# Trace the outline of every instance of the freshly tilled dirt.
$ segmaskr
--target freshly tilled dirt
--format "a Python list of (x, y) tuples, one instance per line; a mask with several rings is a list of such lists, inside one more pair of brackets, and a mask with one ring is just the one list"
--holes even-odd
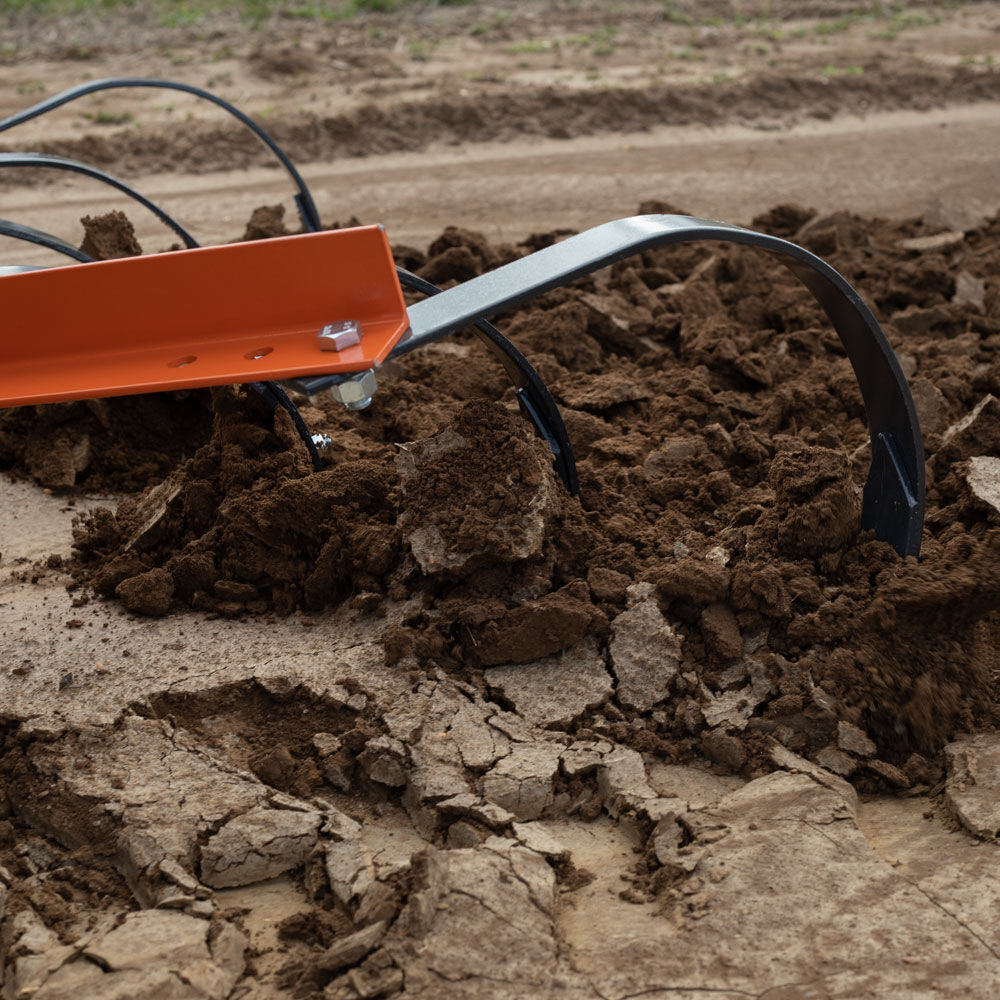
[[(993, 723), (992, 677), (979, 649), (977, 627), (997, 627), (997, 512), (966, 501), (965, 464), (973, 453), (994, 448), (993, 407), (984, 405), (967, 428), (928, 435), (928, 528), (921, 560), (906, 560), (859, 530), (860, 490), (868, 455), (863, 409), (848, 360), (814, 302), (780, 266), (751, 250), (686, 246), (646, 253), (506, 317), (506, 328), (544, 376), (562, 407), (580, 464), (581, 494), (572, 499), (555, 478), (544, 443), (534, 439), (506, 397), (502, 370), (462, 337), (391, 364), (371, 411), (355, 416), (315, 399), (304, 410), (311, 427), (331, 437), (323, 471), (314, 474), (285, 414), (271, 415), (246, 390), (216, 389), (212, 438), (163, 482), (89, 518), (77, 529), (76, 579), (139, 614), (160, 615), (185, 606), (227, 616), (315, 611), (349, 600), (373, 613), (383, 600), (419, 596), (423, 608), (387, 635), (386, 661), (443, 669), (478, 684), (482, 666), (529, 662), (572, 648), (588, 635), (604, 645), (634, 586), (646, 589), (682, 640), (683, 658), (668, 697), (627, 710), (619, 720), (588, 711), (569, 726), (684, 759), (700, 751), (751, 774), (761, 766), (770, 737), (806, 755), (836, 749), (837, 723), (859, 726), (874, 738), (881, 759), (918, 777), (956, 729)], [(915, 384), (921, 413), (932, 428), (951, 426), (999, 389), (991, 262), (1000, 257), (995, 220), (955, 244), (919, 221), (889, 225), (844, 214), (822, 219), (785, 205), (756, 222), (763, 228), (799, 239), (867, 288)], [(521, 247), (492, 248), (478, 235), (450, 228), (416, 263), (438, 281), (456, 280), (552, 240), (538, 235)], [(868, 768), (856, 773), (863, 784), (882, 780)], [(956, 289), (963, 283), (980, 291), (964, 301)]]

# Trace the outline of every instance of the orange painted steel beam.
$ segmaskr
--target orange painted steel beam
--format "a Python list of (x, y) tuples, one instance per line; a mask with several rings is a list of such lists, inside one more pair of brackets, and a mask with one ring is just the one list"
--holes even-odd
[[(410, 326), (387, 238), (380, 226), (370, 226), (60, 267), (0, 276), (0, 342), (4, 355), (0, 373), (0, 407), (364, 370), (380, 365)], [(333, 351), (330, 339), (318, 336), (326, 326), (346, 322), (359, 324), (360, 343)]]

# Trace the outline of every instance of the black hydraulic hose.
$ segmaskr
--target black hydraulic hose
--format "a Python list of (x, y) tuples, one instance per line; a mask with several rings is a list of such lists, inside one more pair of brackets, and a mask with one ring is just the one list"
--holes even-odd
[(25, 225), (0, 218), (0, 235), (39, 245), (69, 257), (80, 263), (90, 262), (94, 259), (60, 238)]
[[(493, 354), (499, 359), (515, 386), (515, 392), (522, 410), (551, 449), (556, 471), (570, 494), (576, 496), (579, 491), (578, 475), (570, 439), (557, 404), (541, 377), (523, 354), (489, 321), (481, 319), (474, 324), (474, 329)], [(444, 291), (432, 283), (398, 266), (397, 275), (401, 285), (431, 296), (439, 294)], [(390, 358), (409, 353), (405, 339), (390, 353)]]
[(63, 91), (24, 110), (0, 120), (0, 133), (44, 114), (81, 97), (104, 90), (135, 87), (168, 89), (187, 93), (216, 104), (252, 131), (271, 151), (281, 163), (297, 188), (295, 200), (304, 229), (310, 232), (317, 232), (322, 228), (317, 209), (307, 185), (285, 152), (260, 125), (227, 101), (208, 91), (194, 85), (172, 81), (137, 77), (117, 77), (91, 81)]
[(309, 453), (314, 471), (321, 471), (323, 467), (322, 459), (313, 438), (298, 409), (278, 382), (269, 381), (249, 384), (257, 392), (273, 407), (280, 406), (289, 414), (300, 437)]
[(106, 184), (122, 192), (145, 207), (178, 235), (188, 248), (194, 248), (200, 244), (168, 213), (156, 204), (122, 181), (96, 168), (78, 161), (58, 156), (38, 153), (9, 153), (0, 152), (0, 169), (17, 167), (30, 168), (55, 169), (78, 173)]

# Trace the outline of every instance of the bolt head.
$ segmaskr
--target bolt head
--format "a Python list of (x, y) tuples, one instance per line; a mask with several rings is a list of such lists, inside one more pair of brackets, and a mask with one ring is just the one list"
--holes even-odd
[(341, 351), (361, 343), (361, 330), (359, 322), (352, 320), (347, 320), (325, 325), (317, 335), (317, 342), (321, 350), (328, 351)]

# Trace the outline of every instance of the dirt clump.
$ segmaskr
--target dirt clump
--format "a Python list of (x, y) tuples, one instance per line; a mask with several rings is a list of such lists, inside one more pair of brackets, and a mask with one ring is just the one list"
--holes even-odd
[(244, 231), (242, 239), (246, 241), (270, 238), (288, 235), (289, 233), (284, 220), (285, 212), (285, 206), (281, 204), (269, 206), (260, 206), (253, 211)]
[(32, 477), (44, 487), (114, 493), (135, 491), (159, 482), (211, 435), (211, 412), (209, 396), (205, 390), (184, 390), (171, 392), (0, 409), (0, 466), (14, 476)]
[(81, 220), (85, 233), (80, 250), (96, 260), (107, 260), (141, 255), (143, 251), (136, 237), (133, 225), (124, 213), (116, 210), (97, 217), (85, 216)]

